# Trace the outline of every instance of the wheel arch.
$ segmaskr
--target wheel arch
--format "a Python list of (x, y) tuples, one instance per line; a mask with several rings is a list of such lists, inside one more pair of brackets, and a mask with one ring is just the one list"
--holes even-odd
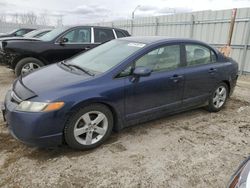
[(11, 63), (11, 68), (14, 69), (15, 69), (16, 66), (19, 61), (25, 58), (33, 58), (37, 59), (46, 65), (48, 64), (47, 61), (46, 61), (41, 57), (37, 55), (29, 55), (28, 54), (24, 55), (16, 56)]
[(115, 107), (111, 103), (104, 100), (98, 99), (89, 99), (91, 100), (82, 101), (77, 103), (72, 106), (67, 115), (68, 116), (67, 119), (78, 109), (83, 107), (86, 106), (94, 104), (101, 104), (105, 106), (111, 111), (113, 116), (114, 124), (113, 130), (117, 132), (121, 130), (123, 127), (123, 122), (121, 118), (120, 114)]
[(228, 94), (228, 96), (231, 92), (231, 86), (229, 81), (227, 80), (223, 80), (222, 82), (226, 84), (228, 87), (228, 91), (229, 89)]

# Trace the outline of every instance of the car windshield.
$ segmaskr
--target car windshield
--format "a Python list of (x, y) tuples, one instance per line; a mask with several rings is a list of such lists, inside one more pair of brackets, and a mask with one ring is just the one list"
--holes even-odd
[(30, 37), (28, 38), (34, 37), (38, 32), (39, 34), (40, 30), (33, 30), (35, 31), (28, 32), (28, 33), (23, 35), (23, 37)]
[(145, 46), (145, 44), (132, 42), (124, 40), (113, 40), (111, 41), (106, 43), (95, 48), (76, 57), (69, 60), (68, 61), (69, 64), (74, 64), (86, 70), (88, 70), (98, 74), (106, 72), (120, 63), (129, 56), (140, 49)]
[(59, 35), (66, 30), (68, 29), (64, 27), (60, 27), (62, 28), (58, 28), (53, 30), (39, 38), (42, 40), (45, 41), (50, 41), (54, 39)]
[(47, 32), (48, 34), (49, 30), (48, 31), (46, 30), (35, 30), (33, 31), (26, 33), (28, 34), (23, 35), (23, 37), (30, 38), (35, 37), (41, 33), (46, 33)]

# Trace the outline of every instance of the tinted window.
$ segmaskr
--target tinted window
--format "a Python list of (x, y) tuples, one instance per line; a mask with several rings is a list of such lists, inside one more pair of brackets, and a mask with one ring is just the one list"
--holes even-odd
[(154, 71), (171, 70), (176, 68), (179, 67), (180, 63), (180, 46), (178, 45), (169, 45), (171, 46), (167, 46), (156, 49), (146, 54), (136, 61), (136, 67), (143, 66), (150, 68)]
[(193, 66), (203, 64), (207, 64), (211, 62), (211, 58), (210, 49), (207, 48), (203, 46), (197, 45), (186, 45), (186, 50), (187, 66)]
[(17, 37), (18, 36), (22, 36), (28, 32), (28, 31), (25, 30), (25, 29), (21, 29), (23, 30), (20, 30), (15, 33)]
[(121, 32), (122, 31), (117, 30), (115, 30), (116, 32), (117, 38), (127, 37)]
[(35, 38), (39, 38), (43, 36), (44, 35), (50, 31), (46, 31), (41, 33), (40, 33), (34, 36)]
[(91, 41), (91, 36), (90, 32), (91, 34), (90, 28), (77, 28), (79, 29), (75, 29), (70, 31), (63, 36), (63, 37), (68, 39), (68, 42), (66, 43), (90, 43)]
[(113, 30), (107, 29), (103, 29), (95, 28), (94, 30), (94, 34), (95, 42), (101, 43), (111, 40), (115, 38), (113, 32)]

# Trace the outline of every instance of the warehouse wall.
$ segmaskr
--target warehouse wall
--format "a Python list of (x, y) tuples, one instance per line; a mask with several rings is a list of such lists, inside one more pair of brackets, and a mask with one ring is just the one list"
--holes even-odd
[[(164, 16), (154, 17), (141, 18), (137, 18), (133, 20), (125, 20), (112, 22), (98, 23), (94, 24), (96, 25), (111, 26), (128, 30), (133, 36), (160, 35), (160, 36), (177, 37), (191, 38), (201, 40), (206, 42), (216, 47), (222, 47), (227, 43), (230, 24), (232, 12), (232, 10), (222, 10), (218, 11), (204, 11), (187, 13)], [(250, 8), (243, 8), (237, 10), (237, 15), (232, 40), (232, 48), (231, 57), (235, 59), (239, 64), (240, 70), (246, 72), (250, 72), (250, 48), (249, 44), (250, 30)]]

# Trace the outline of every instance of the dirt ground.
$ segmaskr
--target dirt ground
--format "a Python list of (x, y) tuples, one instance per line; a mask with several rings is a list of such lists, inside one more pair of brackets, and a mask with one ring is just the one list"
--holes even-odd
[[(0, 122), (0, 187), (169, 187), (173, 188), (184, 187), (208, 187), (215, 188), (225, 187), (231, 175), (243, 159), (250, 155), (250, 76), (242, 76), (239, 80), (234, 94), (228, 102), (225, 108), (218, 113), (210, 113), (201, 108), (161, 119), (126, 129), (119, 133), (113, 133), (111, 137), (105, 144), (98, 148), (90, 151), (74, 151), (66, 147), (51, 149), (41, 149), (29, 147), (12, 138), (9, 134), (1, 117)], [(13, 74), (10, 70), (0, 66), (0, 101), (3, 101), (4, 95), (14, 78)]]

